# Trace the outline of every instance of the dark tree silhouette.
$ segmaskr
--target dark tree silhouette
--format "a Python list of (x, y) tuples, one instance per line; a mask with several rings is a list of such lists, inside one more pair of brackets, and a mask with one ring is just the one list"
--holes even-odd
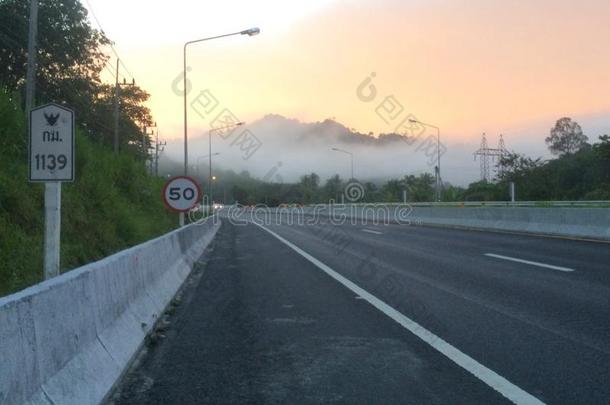
[(586, 145), (588, 139), (586, 135), (584, 135), (582, 129), (578, 123), (567, 117), (563, 117), (558, 120), (553, 128), (551, 129), (550, 134), (545, 140), (550, 150), (554, 155), (571, 154), (576, 152)]

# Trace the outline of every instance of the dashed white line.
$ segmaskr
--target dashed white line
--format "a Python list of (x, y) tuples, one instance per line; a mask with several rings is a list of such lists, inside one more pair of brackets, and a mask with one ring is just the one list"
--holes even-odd
[(500, 255), (491, 253), (485, 253), (484, 255), (489, 257), (493, 257), (499, 259), (511, 261), (531, 265), (551, 269), (566, 272), (571, 272), (575, 271), (574, 269), (558, 266), (537, 262), (521, 259), (513, 257)]
[(426, 329), (365, 290), (341, 275), (325, 264), (282, 237), (264, 226), (256, 224), (330, 276), (399, 324), (436, 350), (514, 403), (519, 404), (545, 404), (540, 400), (493, 371)]
[(371, 230), (363, 228), (362, 230), (361, 228), (361, 231), (373, 234), (379, 235), (383, 234), (382, 232)]

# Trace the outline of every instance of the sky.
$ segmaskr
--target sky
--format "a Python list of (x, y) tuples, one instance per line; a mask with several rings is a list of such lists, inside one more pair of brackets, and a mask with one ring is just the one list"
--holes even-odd
[[(494, 145), (501, 132), (509, 148), (525, 154), (539, 156), (547, 154), (544, 139), (557, 119), (567, 115), (577, 120), (592, 140), (610, 131), (610, 53), (606, 44), (610, 34), (610, 3), (606, 0), (585, 0), (578, 2), (563, 0), (406, 0), (214, 1), (175, 0), (171, 2), (134, 0), (88, 0), (88, 6), (116, 47), (130, 73), (122, 72), (128, 80), (132, 77), (152, 95), (149, 104), (165, 140), (182, 137), (182, 45), (186, 41), (260, 26), (261, 35), (228, 37), (189, 46), (187, 60), (190, 87), (189, 103), (206, 90), (218, 101), (220, 108), (227, 108), (242, 121), (251, 122), (273, 113), (311, 123), (332, 118), (357, 131), (374, 134), (392, 132), (403, 118), (410, 115), (441, 128), (442, 140), (447, 147), (476, 149), (483, 131)], [(189, 130), (193, 136), (205, 134), (211, 117), (190, 112)], [(382, 117), (378, 107), (390, 97), (397, 113)], [(368, 102), (362, 94), (373, 85), (376, 96)], [(102, 77), (113, 82), (109, 72)]]

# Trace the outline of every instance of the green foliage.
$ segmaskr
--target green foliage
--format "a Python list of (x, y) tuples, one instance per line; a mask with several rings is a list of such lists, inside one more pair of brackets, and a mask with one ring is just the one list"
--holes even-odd
[(450, 202), (463, 201), (464, 192), (464, 188), (451, 185), (452, 184), (445, 184), (443, 191), (441, 195), (443, 202)]
[(318, 196), (319, 176), (315, 173), (310, 173), (312, 174), (302, 176), (300, 180), (299, 186), (302, 197), (302, 203), (307, 204), (316, 202)]
[[(67, 105), (77, 111), (79, 123), (87, 135), (96, 142), (112, 145), (114, 124), (113, 113), (113, 104), (115, 96), (115, 86), (100, 83), (100, 74), (109, 60), (102, 50), (111, 43), (103, 33), (91, 27), (87, 17), (87, 11), (79, 0), (48, 0), (39, 2), (37, 69), (36, 80), (36, 105), (54, 102)], [(10, 93), (15, 92), (23, 96), (25, 89), (29, 17), (29, 0), (2, 0), (0, 6), (0, 85)], [(145, 150), (142, 146), (142, 126), (152, 126), (153, 121), (149, 109), (143, 105), (150, 95), (135, 85), (121, 86), (120, 97), (120, 141), (122, 149), (142, 156)], [(150, 139), (145, 135), (145, 142), (150, 145)]]
[(508, 200), (507, 196), (508, 192), (504, 193), (498, 185), (490, 182), (484, 181), (478, 181), (470, 184), (468, 188), (462, 193), (460, 200), (465, 201), (497, 201)]
[(557, 158), (545, 162), (514, 153), (510, 153), (502, 158), (500, 162), (502, 170), (497, 183), (489, 183), (479, 182), (471, 184), (462, 195), (464, 200), (496, 200), (500, 201), (509, 199), (508, 191), (510, 181), (515, 182), (518, 200), (540, 201), (563, 200), (610, 200), (610, 137), (605, 135), (599, 137), (600, 142), (584, 147), (571, 153), (564, 153)]
[[(506, 201), (510, 200), (509, 183), (514, 181), (516, 185), (517, 200), (539, 201), (564, 200), (610, 200), (610, 135), (599, 136), (599, 142), (585, 145), (572, 153), (565, 153), (554, 159), (545, 162), (540, 158), (532, 158), (515, 153), (509, 153), (500, 159), (501, 170), (495, 182), (474, 182), (466, 188), (453, 186), (445, 182), (442, 194), (442, 201), (447, 202), (474, 201)], [(238, 202), (245, 205), (265, 204), (269, 206), (276, 206), (280, 204), (300, 204), (341, 202), (345, 187), (350, 182), (335, 174), (322, 183), (316, 172), (302, 176), (298, 183), (278, 183), (266, 182), (252, 177), (246, 172), (238, 173), (216, 169), (215, 174), (219, 178), (215, 186), (215, 200), (227, 204)], [(409, 175), (396, 179), (389, 179), (384, 182), (363, 182), (364, 196), (357, 202), (364, 203), (403, 202), (403, 191), (407, 190), (407, 202), (428, 202), (434, 200), (434, 176), (428, 172), (418, 175)], [(177, 164), (169, 168), (169, 172), (178, 173), (183, 169)], [(207, 181), (207, 172), (198, 179), (205, 185)]]
[[(79, 129), (76, 139), (76, 181), (62, 184), (62, 219), (61, 270), (65, 271), (103, 257), (167, 232), (176, 224), (176, 216), (167, 212), (161, 203), (160, 196), (163, 180), (148, 176), (142, 162), (129, 154), (114, 155), (108, 147), (92, 142)], [(0, 296), (25, 287), (42, 280), (43, 227), (43, 184), (28, 183), (27, 177), (27, 141), (24, 115), (17, 101), (0, 92)]]
[(327, 180), (323, 188), (322, 193), (322, 202), (326, 202), (333, 201), (337, 202), (341, 201), (341, 194), (343, 193), (344, 185), (339, 175), (334, 175)]
[(583, 133), (582, 129), (579, 124), (567, 117), (563, 117), (558, 120), (553, 128), (551, 129), (550, 134), (546, 139), (550, 152), (556, 155), (571, 154), (577, 152), (585, 146), (588, 138)]
[(434, 201), (434, 190), (435, 178), (429, 173), (424, 173), (416, 177), (417, 176), (411, 175), (405, 176), (403, 180), (407, 190), (408, 201), (415, 202), (419, 202)]

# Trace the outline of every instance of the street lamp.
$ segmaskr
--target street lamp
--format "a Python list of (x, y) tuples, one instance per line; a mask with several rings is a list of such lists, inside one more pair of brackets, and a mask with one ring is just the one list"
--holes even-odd
[(195, 165), (197, 171), (197, 175), (200, 176), (200, 169), (199, 171), (200, 164), (200, 160), (210, 158), (210, 156), (217, 156), (221, 154), (219, 153), (212, 153), (214, 154), (200, 156), (197, 158), (197, 162), (196, 167)]
[(222, 127), (217, 128), (213, 128), (208, 131), (209, 141), (209, 168), (208, 189), (208, 193), (210, 201), (210, 206), (212, 203), (212, 155), (213, 157), (212, 150), (211, 142), (212, 136), (212, 132), (231, 128), (243, 125), (246, 123), (244, 122), (237, 122), (237, 123), (230, 125)]
[(353, 153), (352, 153), (348, 151), (337, 148), (332, 148), (332, 150), (350, 155), (351, 161), (351, 179), (349, 180), (353, 180), (354, 178), (354, 168)]
[(188, 45), (209, 40), (236, 35), (244, 35), (253, 36), (260, 33), (260, 29), (256, 27), (241, 31), (217, 36), (194, 40), (186, 42), (183, 48), (183, 80), (184, 102), (184, 175), (188, 175), (188, 148), (187, 115), (187, 75), (186, 52)]
[(435, 174), (436, 178), (436, 182), (435, 186), (436, 190), (436, 200), (440, 202), (441, 200), (441, 187), (440, 164), (440, 130), (437, 126), (422, 122), (416, 119), (410, 118), (408, 122), (415, 123), (435, 129), (437, 133), (437, 168)]

